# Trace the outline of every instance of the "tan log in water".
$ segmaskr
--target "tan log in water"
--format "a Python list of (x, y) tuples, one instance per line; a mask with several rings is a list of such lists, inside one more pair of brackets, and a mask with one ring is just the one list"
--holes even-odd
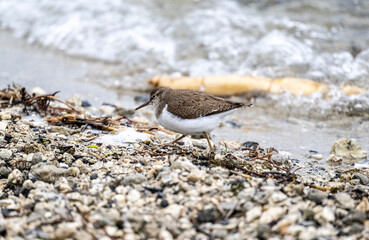
[[(149, 83), (155, 86), (164, 86), (176, 89), (188, 89), (201, 90), (216, 95), (230, 95), (239, 94), (252, 91), (264, 91), (274, 93), (281, 93), (289, 91), (295, 95), (308, 94), (318, 91), (329, 91), (329, 85), (308, 79), (294, 78), (280, 78), (274, 79), (262, 77), (232, 75), (220, 76), (196, 77), (173, 77), (166, 75), (159, 75), (161, 76), (156, 76), (149, 80)], [(360, 94), (366, 91), (366, 89), (351, 85), (340, 86), (341, 88), (347, 95), (356, 94)]]

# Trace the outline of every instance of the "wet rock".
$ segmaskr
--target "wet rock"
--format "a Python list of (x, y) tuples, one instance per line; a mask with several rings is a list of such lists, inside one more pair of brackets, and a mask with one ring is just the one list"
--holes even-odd
[(0, 151), (0, 160), (3, 160), (8, 161), (12, 159), (12, 151), (11, 151), (7, 149), (3, 149), (1, 150)]
[(361, 184), (366, 185), (368, 185), (369, 183), (369, 178), (366, 176), (360, 173), (356, 173), (353, 175), (353, 179), (359, 179)]
[(320, 190), (312, 188), (310, 188), (307, 193), (307, 196), (306, 197), (310, 200), (316, 202), (322, 202), (327, 196), (328, 195), (324, 192)]
[(363, 159), (367, 157), (367, 152), (362, 149), (362, 148), (355, 139), (348, 140), (343, 138), (338, 140), (333, 144), (331, 151), (335, 156), (341, 157), (346, 161), (351, 161), (361, 159)]
[(56, 181), (61, 177), (66, 175), (67, 174), (67, 170), (63, 168), (59, 168), (53, 165), (43, 163), (39, 163), (31, 168), (31, 173), (39, 179), (45, 182), (52, 183)]
[(355, 203), (354, 201), (349, 194), (345, 193), (338, 193), (334, 195), (334, 197), (341, 207), (345, 209), (353, 209), (355, 207)]
[(216, 221), (216, 217), (215, 210), (212, 208), (208, 209), (201, 210), (199, 211), (197, 217), (197, 221), (199, 224), (203, 223), (212, 222), (210, 223), (215, 223)]

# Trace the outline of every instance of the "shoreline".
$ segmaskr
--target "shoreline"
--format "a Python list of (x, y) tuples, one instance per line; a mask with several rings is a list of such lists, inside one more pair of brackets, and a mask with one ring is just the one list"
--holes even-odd
[[(0, 136), (0, 233), (3, 238), (78, 239), (114, 238), (129, 239), (215, 239), (258, 239), (263, 238), (306, 239), (319, 238), (344, 239), (350, 236), (356, 239), (369, 237), (369, 182), (367, 169), (354, 170), (350, 167), (344, 170), (323, 167), (314, 158), (305, 163), (288, 154), (249, 142), (226, 141), (219, 143), (215, 156), (208, 157), (205, 140), (186, 138), (183, 144), (164, 148), (158, 146), (174, 137), (164, 131), (148, 131), (151, 126), (141, 132), (148, 135), (149, 139), (124, 143), (120, 146), (107, 144), (92, 140), (99, 135), (106, 136), (110, 135), (106, 129), (99, 132), (88, 126), (40, 123), (23, 117), (23, 105), (1, 109)], [(115, 109), (111, 109), (112, 121), (109, 126), (122, 129), (122, 134), (129, 129), (135, 129), (137, 122), (147, 123), (150, 111), (133, 119), (136, 123), (121, 119), (114, 125), (118, 115)], [(66, 101), (80, 113), (86, 110), (75, 101)], [(50, 107), (61, 107), (52, 102)], [(31, 105), (29, 112), (34, 113)]]

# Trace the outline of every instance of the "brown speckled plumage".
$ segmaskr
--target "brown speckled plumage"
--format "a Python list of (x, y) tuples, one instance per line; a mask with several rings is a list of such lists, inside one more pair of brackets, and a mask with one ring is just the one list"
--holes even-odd
[(192, 90), (175, 90), (165, 87), (158, 87), (153, 90), (150, 97), (150, 100), (155, 101), (155, 98), (158, 98), (154, 104), (158, 104), (157, 108), (156, 117), (160, 115), (165, 106), (167, 105), (167, 110), (171, 113), (183, 119), (194, 119), (200, 117), (207, 116), (227, 111), (238, 108), (250, 106), (243, 103), (238, 103), (229, 101), (222, 98), (216, 97), (203, 92)]

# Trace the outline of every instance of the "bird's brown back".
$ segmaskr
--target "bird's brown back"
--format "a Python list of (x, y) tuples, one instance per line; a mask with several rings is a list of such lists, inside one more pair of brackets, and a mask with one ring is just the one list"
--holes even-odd
[(240, 108), (246, 105), (243, 103), (238, 103), (226, 100), (225, 99), (213, 96), (206, 93), (193, 90), (168, 90), (163, 94), (162, 99), (162, 103), (158, 107), (158, 113), (160, 114), (165, 106), (168, 105), (167, 110), (171, 113), (180, 117), (184, 119), (194, 119), (200, 117), (207, 116), (228, 111), (233, 109)]

